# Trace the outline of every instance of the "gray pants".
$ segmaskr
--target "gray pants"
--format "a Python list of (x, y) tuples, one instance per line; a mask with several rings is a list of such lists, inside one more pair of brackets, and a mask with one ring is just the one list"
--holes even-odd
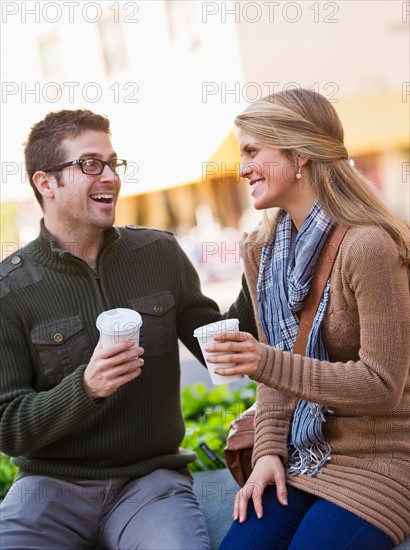
[(209, 550), (210, 544), (205, 522), (192, 489), (192, 478), (177, 471), (161, 469), (139, 479), (120, 478), (105, 480), (85, 480), (69, 482), (42, 476), (28, 476), (15, 482), (0, 507), (0, 550), (45, 550), (56, 550), (63, 549), (78, 550), (95, 547), (98, 543), (106, 549), (137, 550)]

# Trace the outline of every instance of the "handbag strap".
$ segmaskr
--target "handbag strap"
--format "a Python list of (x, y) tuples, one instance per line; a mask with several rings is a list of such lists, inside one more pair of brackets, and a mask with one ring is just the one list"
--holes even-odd
[(341, 243), (348, 228), (340, 225), (332, 228), (320, 255), (315, 271), (309, 291), (305, 299), (301, 313), (298, 331), (295, 342), (293, 353), (305, 355), (309, 335), (318, 307), (331, 272)]

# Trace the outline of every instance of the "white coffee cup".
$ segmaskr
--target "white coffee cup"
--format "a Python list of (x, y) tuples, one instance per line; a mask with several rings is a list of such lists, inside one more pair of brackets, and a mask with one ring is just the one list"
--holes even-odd
[[(211, 353), (205, 351), (205, 347), (210, 343), (214, 342), (213, 338), (216, 334), (224, 332), (234, 332), (239, 330), (239, 319), (226, 319), (199, 327), (195, 330), (193, 335), (197, 338), (205, 360), (207, 356), (226, 354), (223, 352)], [(225, 384), (241, 380), (244, 376), (240, 374), (227, 376), (218, 375), (214, 371), (215, 368), (226, 368), (234, 366), (236, 363), (218, 363), (218, 364), (206, 362), (212, 383), (215, 385)]]
[(100, 332), (100, 337), (103, 347), (105, 348), (117, 343), (127, 340), (133, 340), (138, 346), (139, 344), (140, 329), (143, 323), (142, 319), (139, 313), (134, 310), (125, 308), (117, 308), (102, 312), (98, 317), (96, 321), (96, 325)]

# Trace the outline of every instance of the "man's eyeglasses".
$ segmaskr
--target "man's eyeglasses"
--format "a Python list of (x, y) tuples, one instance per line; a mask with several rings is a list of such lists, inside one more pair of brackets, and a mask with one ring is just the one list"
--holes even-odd
[(106, 165), (117, 175), (121, 175), (125, 174), (127, 166), (127, 161), (122, 159), (116, 159), (105, 161), (93, 158), (87, 159), (80, 159), (68, 162), (57, 166), (53, 166), (43, 171), (46, 172), (56, 172), (61, 170), (66, 167), (71, 166), (79, 165), (83, 173), (87, 175), (101, 175), (103, 172)]

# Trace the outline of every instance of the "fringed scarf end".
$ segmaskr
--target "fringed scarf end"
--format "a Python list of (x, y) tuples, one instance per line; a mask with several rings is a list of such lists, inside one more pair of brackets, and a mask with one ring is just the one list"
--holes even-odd
[(288, 462), (286, 470), (289, 475), (307, 474), (311, 478), (318, 473), (321, 473), (321, 469), (324, 464), (331, 459), (331, 446), (326, 442), (321, 445), (312, 446), (308, 448), (300, 449), (293, 448), (293, 451)]

